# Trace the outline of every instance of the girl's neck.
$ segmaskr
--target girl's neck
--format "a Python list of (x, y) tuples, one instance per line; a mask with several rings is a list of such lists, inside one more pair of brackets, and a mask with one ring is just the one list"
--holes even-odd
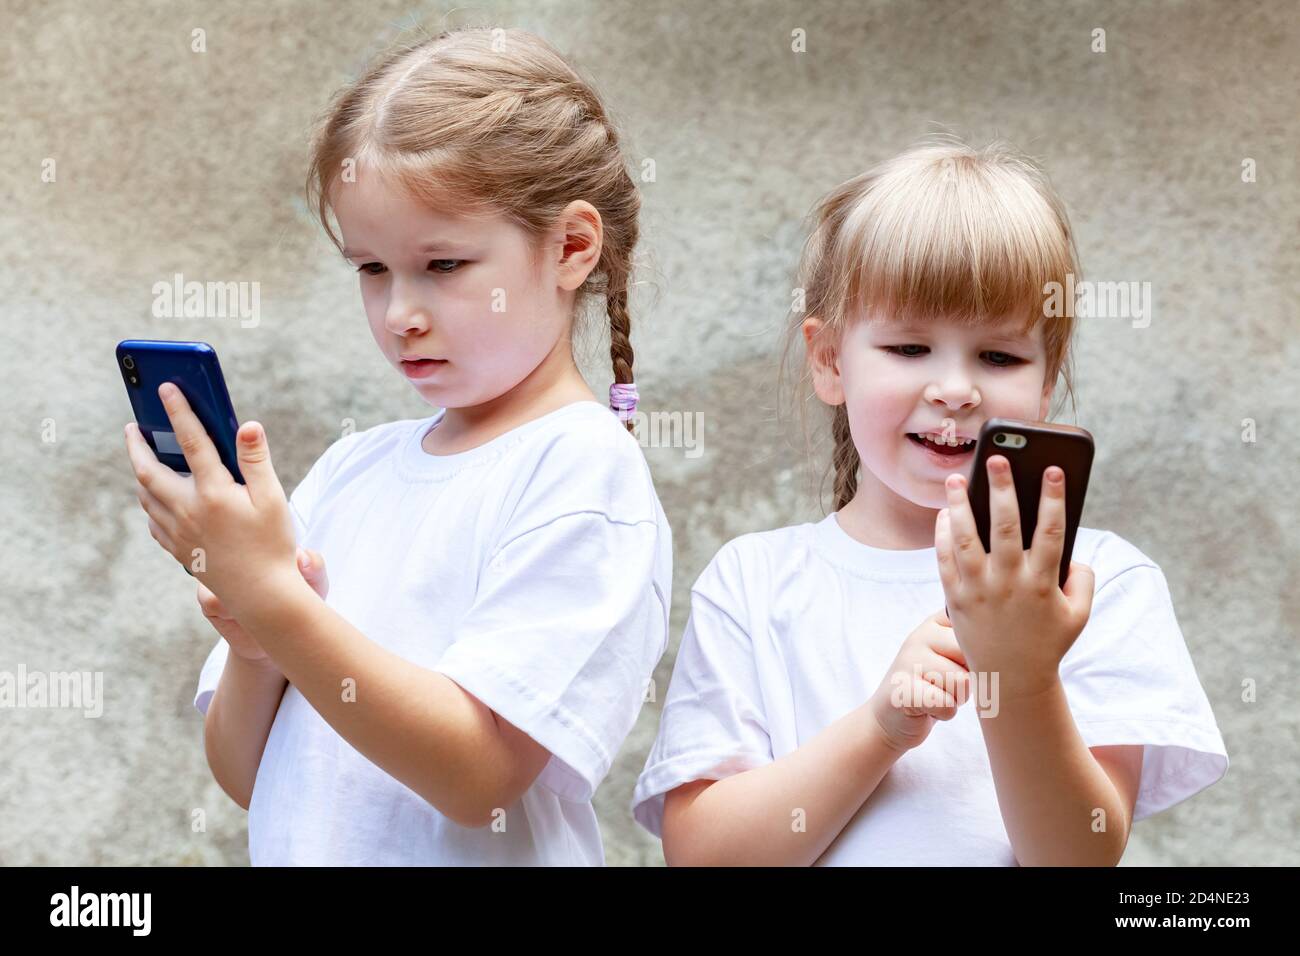
[(473, 449), (515, 428), (567, 405), (584, 400), (595, 401), (595, 397), (575, 365), (569, 341), (562, 338), (543, 361), (517, 385), (502, 395), (479, 405), (447, 409), (439, 425), (425, 435), (422, 445), (425, 452), (432, 455), (450, 455)]
[(924, 507), (900, 496), (882, 482), (868, 469), (863, 467), (859, 486), (853, 499), (837, 513), (837, 520), (841, 528), (854, 539), (869, 546), (886, 550), (916, 550), (934, 547), (934, 528), (938, 509)]

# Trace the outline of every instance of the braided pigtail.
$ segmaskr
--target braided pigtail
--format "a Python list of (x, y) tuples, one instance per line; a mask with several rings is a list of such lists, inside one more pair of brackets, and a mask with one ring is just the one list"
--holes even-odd
[(832, 464), (834, 471), (834, 485), (835, 511), (842, 509), (853, 499), (858, 487), (858, 472), (860, 465), (860, 457), (851, 435), (846, 406), (842, 404), (834, 407), (832, 427), (834, 446), (832, 456)]
[(627, 307), (627, 289), (607, 292), (607, 311), (610, 322), (610, 347), (614, 378), (610, 394), (610, 406), (624, 422), (629, 433), (634, 430), (633, 418), (638, 398), (633, 376), (633, 351), (630, 340), (630, 318)]

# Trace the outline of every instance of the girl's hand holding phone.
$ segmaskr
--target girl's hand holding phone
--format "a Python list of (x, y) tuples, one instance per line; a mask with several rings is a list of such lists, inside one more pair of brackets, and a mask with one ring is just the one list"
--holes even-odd
[(302, 578), (295, 561), (297, 549), (288, 502), (271, 462), (267, 437), (258, 422), (247, 422), (239, 428), (236, 440), (238, 463), (246, 484), (236, 483), (180, 389), (168, 381), (157, 389), (192, 475), (186, 477), (161, 464), (134, 422), (126, 426), (126, 444), (137, 482), (137, 496), (149, 517), (150, 534), (216, 596), (236, 619), (246, 621), (275, 608), (285, 589), (299, 586)]
[[(230, 646), (232, 652), (249, 661), (275, 668), (274, 664), (264, 650), (227, 610), (219, 597), (200, 581), (197, 586), (197, 600), (206, 618)], [(324, 559), (317, 551), (299, 548), (299, 567), (303, 577), (322, 599), (327, 597), (329, 588)]]
[(940, 510), (936, 522), (936, 548), (940, 574), (955, 635), (972, 673), (997, 673), (1001, 700), (1029, 697), (1048, 689), (1059, 679), (1059, 664), (1085, 626), (1092, 608), (1094, 577), (1091, 567), (1071, 560), (1064, 590), (1058, 585), (1066, 526), (1065, 477), (1059, 466), (1046, 469), (1031, 548), (1023, 548), (1018, 504), (1009, 461), (1000, 454), (988, 458), (991, 551), (984, 551), (962, 475), (949, 475), (946, 484), (948, 507)]
[(950, 720), (970, 694), (969, 675), (962, 652), (955, 638), (951, 624), (944, 612), (940, 611), (924, 620), (905, 640), (882, 683), (868, 703), (890, 746), (903, 751), (916, 747), (926, 739), (936, 720)]

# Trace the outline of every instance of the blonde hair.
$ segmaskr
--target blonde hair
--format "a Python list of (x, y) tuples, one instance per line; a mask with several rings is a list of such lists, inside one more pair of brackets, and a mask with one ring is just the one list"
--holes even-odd
[(578, 293), (578, 301), (603, 294), (610, 328), (610, 351), (615, 383), (634, 383), (628, 293), (633, 251), (637, 242), (640, 195), (626, 169), (618, 135), (595, 91), (552, 46), (533, 34), (513, 29), (459, 28), (414, 42), (402, 41), (379, 54), (356, 81), (336, 94), (313, 136), (306, 194), (335, 247), (343, 248), (328, 219), (330, 191), (348, 161), (370, 165), (405, 188), (417, 201), (471, 215), (501, 212), (535, 241), (551, 228), (570, 201), (583, 198), (598, 210), (603, 222), (603, 243), (598, 263)]
[[(818, 316), (824, 324), (810, 345), (814, 349), (835, 348), (848, 326), (874, 314), (896, 314), (923, 321), (941, 318), (971, 326), (1020, 317), (1027, 331), (1044, 318), (1044, 287), (1049, 281), (1064, 284), (1069, 273), (1079, 278), (1078, 256), (1066, 210), (1041, 167), (1003, 140), (978, 150), (948, 134), (921, 143), (843, 183), (822, 198), (809, 217), (814, 222), (799, 265), (799, 286), (804, 292), (803, 309), (793, 311), (782, 356), (780, 379), (784, 382), (791, 349), (802, 339), (804, 317)], [(855, 494), (860, 463), (844, 404), (831, 413), (835, 510), (845, 507)], [(1074, 400), (1071, 361), (1072, 316), (1047, 322), (1043, 332), (1049, 382), (1062, 373), (1067, 393)], [(804, 386), (811, 374), (805, 353), (797, 395), (808, 455)]]

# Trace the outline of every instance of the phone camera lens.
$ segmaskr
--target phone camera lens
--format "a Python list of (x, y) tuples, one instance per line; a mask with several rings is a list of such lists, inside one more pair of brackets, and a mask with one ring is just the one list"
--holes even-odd
[(134, 369), (135, 365), (133, 357), (129, 354), (124, 357), (123, 362), (124, 367), (129, 371)]

